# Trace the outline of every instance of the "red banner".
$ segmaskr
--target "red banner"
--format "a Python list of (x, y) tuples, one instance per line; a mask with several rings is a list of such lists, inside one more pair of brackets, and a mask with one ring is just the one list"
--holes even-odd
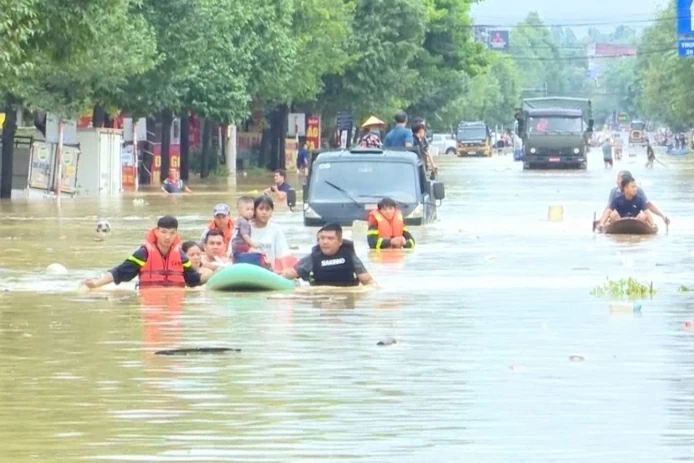
[[(152, 185), (158, 185), (162, 182), (161, 175), (161, 143), (155, 143), (153, 149), (153, 158), (151, 171), (152, 175)], [(169, 150), (170, 169), (175, 169), (180, 172), (180, 144), (171, 144)]]
[(316, 150), (320, 149), (320, 120), (319, 116), (309, 116), (306, 120), (306, 141), (308, 150)]
[(122, 187), (124, 191), (136, 191), (136, 183), (135, 179), (136, 173), (136, 168), (133, 166), (122, 166)]

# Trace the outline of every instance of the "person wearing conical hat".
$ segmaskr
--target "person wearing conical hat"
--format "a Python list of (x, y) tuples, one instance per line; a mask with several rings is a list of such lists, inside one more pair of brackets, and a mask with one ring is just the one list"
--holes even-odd
[(378, 130), (386, 126), (384, 122), (374, 116), (370, 116), (362, 125), (362, 132), (359, 144), (360, 147), (371, 148), (381, 148), (382, 146)]

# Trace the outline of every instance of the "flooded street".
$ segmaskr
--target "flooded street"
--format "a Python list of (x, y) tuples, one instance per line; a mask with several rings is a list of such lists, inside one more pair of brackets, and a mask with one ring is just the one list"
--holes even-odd
[[(625, 158), (605, 172), (599, 150), (592, 151), (588, 171), (523, 171), (510, 155), (484, 159), (437, 158), (448, 193), (435, 224), (414, 230), (417, 249), (401, 258), (368, 252), (365, 237), (357, 237), (357, 251), (382, 289), (369, 292), (334, 293), (332, 299), (286, 299), (268, 293), (245, 295), (191, 291), (162, 305), (142, 304), (130, 283), (117, 291), (76, 292), (79, 279), (94, 277), (125, 259), (160, 215), (171, 213), (179, 217), (182, 239), (197, 239), (219, 201), (233, 205), (238, 193), (192, 185), (195, 195), (169, 199), (156, 194), (142, 195), (147, 204), (133, 203), (133, 196), (116, 199), (63, 199), (59, 209), (54, 200), (18, 200), (0, 205), (0, 425), (0, 461), (18, 463), (26, 461), (261, 462), (555, 462), (559, 461), (634, 462), (691, 461), (694, 450), (694, 356), (694, 334), (684, 330), (694, 296), (679, 291), (680, 285), (692, 286), (694, 163), (685, 158), (660, 157), (668, 167), (644, 168), (645, 158)], [(673, 220), (668, 235), (660, 218), (658, 236), (628, 237), (593, 235), (591, 221), (604, 207), (618, 170), (629, 169), (654, 203)], [(654, 300), (643, 301), (641, 314), (610, 314), (609, 301), (588, 294), (608, 277), (652, 281), (658, 292)], [(279, 206), (274, 215), (299, 256), (309, 252), (316, 230), (303, 227), (301, 214)], [(154, 355), (162, 349), (205, 346), (232, 347), (241, 352), (180, 356)], [(108, 242), (94, 242), (96, 221), (108, 218), (114, 230)], [(45, 268), (54, 261), (68, 267), (69, 276), (46, 276)], [(564, 221), (547, 222), (548, 206), (563, 205)], [(241, 193), (264, 187), (249, 182), (237, 188)], [(390, 338), (398, 342), (384, 347), (376, 344)]]

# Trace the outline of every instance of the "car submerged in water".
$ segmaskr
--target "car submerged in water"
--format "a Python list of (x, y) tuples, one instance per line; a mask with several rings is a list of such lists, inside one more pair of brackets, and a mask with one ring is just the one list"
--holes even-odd
[(377, 208), (377, 204), (383, 197), (389, 197), (398, 203), (406, 225), (422, 225), (436, 220), (438, 204), (446, 196), (443, 183), (427, 178), (426, 171), (417, 154), (408, 150), (388, 150), (365, 148), (355, 148), (317, 153), (310, 166), (308, 182), (304, 187), (304, 202), (303, 206), (304, 224), (308, 226), (321, 226), (327, 223), (337, 223), (344, 226), (351, 226), (353, 222), (366, 220), (370, 211)]

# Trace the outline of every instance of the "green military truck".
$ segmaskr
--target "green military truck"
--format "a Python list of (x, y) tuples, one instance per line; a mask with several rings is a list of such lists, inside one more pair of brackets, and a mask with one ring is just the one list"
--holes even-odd
[(585, 99), (562, 97), (525, 98), (515, 116), (517, 125), (516, 130), (518, 135), (523, 141), (523, 169), (543, 169), (560, 168), (587, 169), (587, 156), (589, 149), (589, 141), (593, 131), (592, 105), (590, 100)]

